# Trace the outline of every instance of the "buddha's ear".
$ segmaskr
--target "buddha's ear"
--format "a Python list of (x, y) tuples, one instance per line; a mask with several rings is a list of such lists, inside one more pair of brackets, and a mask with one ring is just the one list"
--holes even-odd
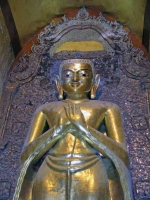
[(58, 99), (59, 98), (61, 101), (63, 98), (63, 91), (60, 79), (61, 78), (57, 75), (56, 74), (55, 81), (56, 85), (59, 95)]
[(99, 86), (100, 82), (100, 74), (96, 74), (95, 78), (94, 79), (94, 83), (91, 90), (91, 99), (95, 99), (96, 97), (96, 92)]

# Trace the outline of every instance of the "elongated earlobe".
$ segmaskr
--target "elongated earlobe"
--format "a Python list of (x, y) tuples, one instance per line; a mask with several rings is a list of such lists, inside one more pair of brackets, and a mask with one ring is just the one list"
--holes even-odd
[(91, 99), (95, 99), (96, 97), (96, 92), (94, 88), (94, 85), (91, 90)]
[(60, 99), (58, 100), (62, 100), (63, 98), (63, 90), (61, 85), (59, 76), (57, 74), (55, 80), (55, 81), (57, 89), (59, 94), (58, 98)]
[(96, 92), (99, 86), (100, 82), (100, 74), (97, 74), (95, 77), (93, 87), (92, 85), (91, 94), (91, 99), (95, 99), (96, 97)]
[(58, 95), (59, 100), (62, 100), (63, 98), (63, 92), (62, 87), (59, 92), (59, 97)]

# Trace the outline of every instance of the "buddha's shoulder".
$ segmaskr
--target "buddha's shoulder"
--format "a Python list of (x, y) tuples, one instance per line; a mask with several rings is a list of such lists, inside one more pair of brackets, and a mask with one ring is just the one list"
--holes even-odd
[(118, 105), (114, 103), (106, 101), (95, 100), (91, 100), (89, 104), (90, 104), (90, 106), (99, 108), (98, 107), (104, 108), (103, 107), (107, 109), (119, 109)]

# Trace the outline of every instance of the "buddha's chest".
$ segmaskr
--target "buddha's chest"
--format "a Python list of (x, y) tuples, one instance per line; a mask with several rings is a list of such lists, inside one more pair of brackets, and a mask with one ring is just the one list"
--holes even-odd
[(70, 155), (72, 157), (76, 155), (82, 155), (80, 156), (87, 155), (94, 155), (96, 150), (95, 150), (84, 140), (83, 140), (81, 136), (82, 132), (78, 132), (72, 135), (71, 133), (67, 133), (65, 137), (64, 137), (58, 141), (50, 152), (50, 154), (55, 156), (62, 155)]

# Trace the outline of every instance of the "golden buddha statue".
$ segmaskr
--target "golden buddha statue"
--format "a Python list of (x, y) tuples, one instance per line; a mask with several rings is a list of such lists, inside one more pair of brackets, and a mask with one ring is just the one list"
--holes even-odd
[[(14, 200), (58, 200), (62, 199), (71, 200), (132, 200), (132, 190), (129, 169), (129, 164), (128, 157), (119, 108), (113, 103), (94, 100), (89, 100), (88, 95), (90, 93), (92, 99), (94, 98), (99, 84), (99, 75), (95, 75), (93, 63), (89, 60), (85, 59), (72, 59), (63, 61), (60, 67), (60, 74), (56, 78), (56, 83), (59, 93), (59, 97), (63, 99), (63, 92), (66, 96), (66, 100), (45, 104), (39, 107), (36, 111), (29, 130), (21, 156), (20, 172), (14, 196)], [(42, 164), (36, 172), (32, 167), (44, 157)], [(105, 123), (106, 129), (106, 133), (101, 132), (101, 123)]]

